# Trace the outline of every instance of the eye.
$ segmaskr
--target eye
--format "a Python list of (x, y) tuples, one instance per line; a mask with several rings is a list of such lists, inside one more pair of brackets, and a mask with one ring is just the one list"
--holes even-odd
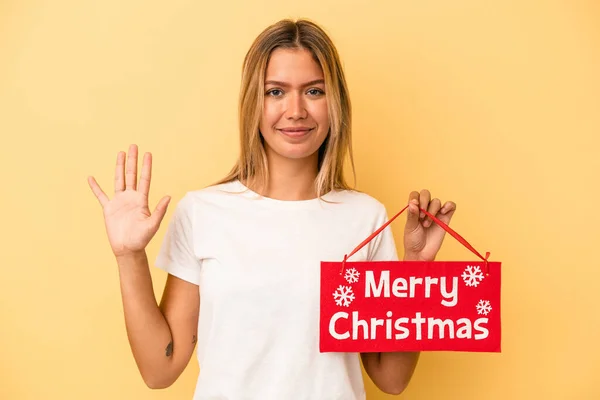
[(283, 92), (279, 89), (272, 89), (268, 91), (267, 92), (266, 94), (270, 96), (277, 97), (281, 95), (282, 93)]
[(308, 93), (312, 96), (319, 96), (324, 94), (324, 91), (320, 89), (316, 88), (313, 88), (308, 91)]

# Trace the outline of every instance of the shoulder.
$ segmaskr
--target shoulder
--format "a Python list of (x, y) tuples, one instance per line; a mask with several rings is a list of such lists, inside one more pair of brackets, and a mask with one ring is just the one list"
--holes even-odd
[(225, 206), (237, 196), (245, 190), (235, 182), (230, 182), (212, 185), (199, 189), (195, 189), (186, 191), (176, 204), (176, 209), (178, 213), (191, 213), (200, 208), (200, 209), (212, 206), (216, 207)]
[(221, 202), (228, 198), (232, 198), (244, 192), (244, 188), (236, 181), (217, 184), (198, 189), (187, 191), (182, 198), (181, 202), (188, 204)]
[(332, 193), (326, 199), (343, 204), (360, 214), (369, 214), (378, 217), (385, 217), (386, 211), (385, 205), (377, 198), (367, 193), (354, 190), (345, 190)]

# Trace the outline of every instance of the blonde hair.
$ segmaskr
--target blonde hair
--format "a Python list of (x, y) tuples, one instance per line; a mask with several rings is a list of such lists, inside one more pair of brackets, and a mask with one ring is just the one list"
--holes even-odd
[(328, 135), (318, 152), (318, 172), (315, 182), (315, 190), (318, 198), (332, 190), (340, 190), (351, 189), (344, 177), (344, 157), (349, 156), (354, 182), (356, 179), (351, 140), (351, 105), (346, 81), (340, 60), (335, 46), (324, 30), (314, 23), (305, 19), (296, 20), (284, 19), (266, 28), (254, 41), (245, 57), (243, 65), (239, 105), (240, 154), (237, 162), (227, 176), (217, 183), (225, 183), (238, 179), (244, 183), (251, 182), (261, 188), (266, 188), (268, 184), (269, 174), (263, 140), (259, 131), (259, 125), (264, 103), (264, 83), (267, 66), (272, 52), (277, 48), (296, 49), (305, 49), (311, 52), (315, 60), (323, 70), (330, 125)]

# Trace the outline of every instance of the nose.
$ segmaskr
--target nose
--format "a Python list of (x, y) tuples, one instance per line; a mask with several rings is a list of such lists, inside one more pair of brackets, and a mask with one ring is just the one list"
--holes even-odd
[(296, 93), (288, 96), (287, 108), (286, 113), (286, 118), (293, 120), (304, 119), (307, 117), (307, 113), (305, 105), (305, 100), (301, 94)]

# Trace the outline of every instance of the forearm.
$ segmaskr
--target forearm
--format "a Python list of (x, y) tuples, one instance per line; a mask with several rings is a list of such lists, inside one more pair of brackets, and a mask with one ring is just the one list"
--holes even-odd
[(169, 367), (172, 359), (173, 345), (172, 336), (167, 321), (159, 308), (155, 297), (146, 252), (116, 258), (119, 270), (121, 290), (127, 334), (133, 355), (139, 370), (144, 380), (149, 387), (164, 387), (170, 384), (171, 376)]
[(416, 367), (420, 354), (419, 352), (384, 352), (380, 354), (380, 367), (382, 376), (384, 376), (386, 381), (391, 382), (398, 393), (404, 391), (408, 385), (412, 377)]
[(398, 395), (404, 391), (408, 385), (411, 379), (417, 364), (420, 354), (419, 352), (377, 352), (375, 353), (362, 353), (361, 355), (366, 371), (378, 388), (386, 393)]
[[(408, 385), (411, 379), (419, 359), (420, 352), (402, 352), (383, 352), (365, 353), (361, 354), (364, 366), (367, 372), (375, 384), (383, 391), (390, 394), (399, 394), (403, 392)], [(418, 260), (418, 256), (410, 254), (405, 254), (404, 261), (413, 261)]]

